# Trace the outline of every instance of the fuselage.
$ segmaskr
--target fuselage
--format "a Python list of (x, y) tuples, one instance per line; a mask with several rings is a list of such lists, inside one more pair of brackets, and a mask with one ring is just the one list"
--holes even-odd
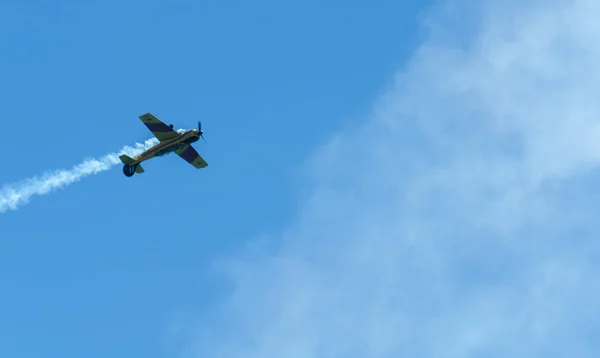
[(165, 155), (175, 151), (180, 148), (195, 142), (200, 139), (200, 134), (196, 129), (192, 129), (181, 134), (175, 138), (163, 141), (150, 148), (133, 159), (137, 162), (142, 162), (149, 159)]

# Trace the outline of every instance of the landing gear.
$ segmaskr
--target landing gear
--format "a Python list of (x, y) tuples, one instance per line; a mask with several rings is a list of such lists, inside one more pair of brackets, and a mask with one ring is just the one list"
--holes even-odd
[(123, 167), (123, 171), (124, 175), (128, 177), (132, 177), (135, 173), (137, 167), (137, 163), (136, 165), (124, 165)]

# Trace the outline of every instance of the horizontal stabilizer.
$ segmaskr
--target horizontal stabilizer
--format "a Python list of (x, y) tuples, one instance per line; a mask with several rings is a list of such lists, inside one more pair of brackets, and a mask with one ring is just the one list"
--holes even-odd
[(124, 154), (122, 155), (120, 155), (119, 158), (123, 163), (123, 164), (127, 165), (131, 165), (135, 164), (135, 160), (132, 158)]
[(144, 172), (144, 170), (142, 166), (140, 165), (142, 164), (138, 164), (136, 167), (136, 168), (135, 172), (139, 174)]

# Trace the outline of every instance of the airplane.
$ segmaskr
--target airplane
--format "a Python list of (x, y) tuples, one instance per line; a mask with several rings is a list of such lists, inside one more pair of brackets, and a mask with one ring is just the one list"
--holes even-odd
[(156, 157), (160, 157), (173, 152), (177, 154), (196, 168), (204, 168), (208, 165), (205, 161), (191, 145), (201, 138), (205, 141), (201, 127), (201, 121), (198, 122), (198, 128), (189, 130), (181, 133), (174, 130), (172, 124), (167, 125), (150, 113), (146, 113), (139, 117), (146, 126), (155, 136), (160, 142), (134, 158), (132, 158), (124, 154), (118, 157), (124, 163), (123, 172), (125, 176), (132, 177), (135, 173), (139, 174), (145, 172), (140, 163)]

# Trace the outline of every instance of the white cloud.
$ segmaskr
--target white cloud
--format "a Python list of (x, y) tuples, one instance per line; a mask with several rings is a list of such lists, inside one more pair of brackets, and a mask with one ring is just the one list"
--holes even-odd
[(397, 75), (396, 84), (381, 100), (364, 127), (342, 133), (315, 154), (307, 168), (312, 186), (294, 224), (278, 239), (218, 265), (232, 285), (232, 291), (198, 326), (192, 356), (203, 357), (497, 357), (593, 357), (600, 348), (599, 298), (598, 197), (596, 167), (600, 159), (600, 3), (596, 1), (485, 1), (477, 3), (447, 0), (424, 20), (430, 34), (405, 69)]

